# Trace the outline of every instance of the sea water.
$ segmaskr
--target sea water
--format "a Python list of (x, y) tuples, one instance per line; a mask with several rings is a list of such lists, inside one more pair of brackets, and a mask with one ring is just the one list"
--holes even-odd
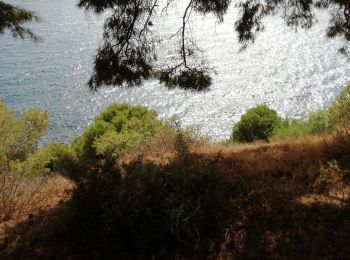
[[(130, 88), (102, 88), (97, 92), (91, 92), (86, 85), (93, 68), (93, 60), (102, 41), (102, 28), (105, 17), (87, 13), (76, 7), (76, 1), (66, 0), (49, 1), (45, 0), (7, 0), (7, 2), (36, 11), (41, 18), (41, 22), (27, 25), (44, 40), (38, 44), (28, 40), (13, 39), (8, 33), (0, 36), (0, 98), (4, 99), (9, 106), (19, 111), (32, 107), (37, 107), (48, 110), (50, 114), (50, 128), (43, 142), (69, 142), (91, 123), (94, 116), (104, 109), (108, 104), (115, 103), (141, 104), (157, 111), (160, 118), (165, 118), (176, 114), (184, 126), (196, 125), (202, 134), (208, 135), (214, 140), (222, 140), (229, 137), (232, 127), (246, 110), (258, 104), (266, 104), (277, 110), (280, 115), (293, 118), (302, 116), (309, 112), (329, 105), (335, 97), (350, 81), (350, 59), (337, 51), (344, 43), (339, 39), (327, 39), (325, 30), (330, 16), (322, 12), (317, 13), (318, 23), (310, 30), (293, 31), (285, 26), (279, 15), (265, 19), (266, 30), (258, 36), (254, 44), (241, 52), (234, 29), (234, 23), (237, 18), (238, 12), (233, 6), (225, 16), (223, 23), (219, 23), (215, 17), (192, 14), (192, 19), (189, 27), (199, 47), (205, 51), (207, 61), (214, 70), (212, 87), (207, 91), (198, 93), (179, 89), (169, 89), (154, 80), (146, 81), (140, 87)], [(184, 5), (180, 3), (170, 9), (167, 18), (154, 21), (155, 28), (163, 39), (167, 39), (180, 28)], [(165, 60), (170, 54), (169, 44), (164, 42), (159, 45), (161, 59)]]

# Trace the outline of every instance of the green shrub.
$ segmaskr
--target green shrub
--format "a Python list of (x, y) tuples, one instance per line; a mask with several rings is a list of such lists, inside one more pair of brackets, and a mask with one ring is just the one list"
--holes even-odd
[(328, 115), (327, 111), (323, 110), (320, 110), (315, 112), (310, 113), (307, 118), (289, 120), (287, 119), (283, 120), (282, 122), (273, 132), (271, 139), (275, 140), (291, 138), (296, 138), (304, 136), (310, 134), (314, 134), (321, 133), (325, 131), (329, 128)]
[(39, 186), (32, 184), (28, 187), (27, 183), (33, 178), (49, 172), (46, 166), (50, 159), (50, 154), (47, 149), (42, 149), (38, 150), (38, 142), (40, 138), (44, 133), (48, 124), (47, 120), (48, 116), (47, 112), (34, 109), (27, 110), (17, 117), (14, 111), (8, 109), (3, 101), (0, 101), (0, 196), (2, 200), (0, 204), (0, 222), (5, 219), (9, 219), (13, 213), (26, 205), (33, 197), (38, 190)]
[(4, 102), (0, 100), (0, 149), (8, 159), (15, 160), (15, 159), (24, 160), (28, 154), (33, 152), (37, 149), (39, 140), (46, 131), (48, 124), (48, 115), (47, 111), (41, 111), (37, 109), (30, 109), (22, 113), (20, 117), (16, 117), (15, 112), (7, 108)]
[(308, 132), (312, 134), (321, 133), (325, 131), (330, 128), (329, 121), (329, 117), (327, 111), (323, 110), (320, 110), (310, 113), (307, 120)]
[(327, 110), (319, 110), (315, 112), (310, 113), (307, 117), (300, 119), (296, 119), (290, 120), (286, 119), (274, 130), (272, 138), (275, 140), (289, 138), (296, 138), (311, 134), (316, 134), (321, 133), (344, 124), (349, 123), (350, 117), (350, 85), (346, 87), (334, 101)]
[(243, 115), (241, 117), (240, 121), (233, 127), (232, 138), (233, 141), (244, 142), (250, 142), (258, 140), (268, 141), (273, 131), (281, 122), (281, 120), (276, 111), (272, 109), (265, 105), (259, 105), (254, 108), (250, 109)]
[(283, 120), (283, 123), (277, 128), (275, 130), (272, 138), (275, 140), (280, 139), (301, 137), (310, 134), (314, 134), (321, 133), (336, 127), (344, 124), (349, 123), (350, 117), (350, 85), (344, 89), (327, 110), (319, 110), (315, 112), (310, 113), (307, 117), (301, 119)]
[(50, 159), (48, 166), (50, 170), (61, 174), (70, 177), (75, 173), (79, 171), (79, 169), (78, 160), (74, 149), (70, 146), (66, 144), (60, 143), (53, 143), (55, 144), (51, 144), (47, 147), (49, 151), (51, 156)]
[(343, 181), (344, 173), (340, 167), (339, 166), (337, 161), (336, 160), (332, 160), (328, 162), (328, 166), (327, 167), (323, 167), (320, 169), (320, 173), (315, 182), (313, 185), (314, 190), (323, 191), (332, 187), (334, 187), (341, 188), (343, 185)]
[(349, 123), (350, 119), (350, 85), (348, 85), (339, 95), (330, 106), (328, 111), (329, 115), (329, 119), (331, 126), (335, 127), (339, 125), (342, 125), (346, 123)]
[(142, 106), (131, 106), (124, 104), (113, 104), (95, 118), (93, 124), (86, 129), (73, 143), (73, 147), (79, 160), (86, 163), (95, 161), (99, 159), (113, 160), (146, 138), (152, 137), (161, 125), (161, 122), (156, 118), (156, 113)]
[[(161, 124), (156, 119), (154, 114), (143, 122), (135, 120), (132, 124), (117, 112), (113, 114), (109, 113), (99, 116), (105, 126), (114, 120), (118, 121), (116, 130), (107, 132), (95, 139), (92, 143), (93, 152), (101, 158), (117, 157), (136, 143), (141, 142), (145, 135), (151, 143), (153, 134), (166, 133), (164, 137), (171, 148), (178, 153), (168, 165), (161, 165), (144, 162), (142, 157), (138, 157), (133, 161), (123, 166), (123, 171), (116, 167), (105, 167), (95, 161), (93, 167), (89, 167), (77, 181), (77, 187), (74, 191), (72, 202), (72, 221), (69, 228), (84, 258), (92, 256), (97, 259), (147, 259), (152, 258), (161, 259), (194, 258), (198, 259), (213, 258), (220, 248), (231, 214), (227, 209), (232, 191), (238, 190), (239, 186), (232, 183), (230, 177), (220, 173), (216, 164), (217, 159), (203, 170), (194, 167), (196, 158), (189, 151), (193, 134), (191, 130), (183, 131), (179, 126), (179, 122), (174, 119), (167, 123)], [(130, 133), (122, 131), (125, 124), (132, 125)], [(144, 122), (149, 123), (143, 127)]]

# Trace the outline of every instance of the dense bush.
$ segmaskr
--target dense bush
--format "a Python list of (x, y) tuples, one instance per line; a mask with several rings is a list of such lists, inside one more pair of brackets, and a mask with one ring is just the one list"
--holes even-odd
[(60, 143), (52, 143), (54, 144), (50, 144), (47, 148), (50, 153), (50, 161), (47, 166), (51, 171), (59, 173), (67, 177), (74, 178), (74, 174), (80, 171), (78, 159), (76, 155), (75, 150), (70, 146), (66, 144)]
[(309, 114), (307, 118), (289, 120), (287, 119), (283, 120), (282, 122), (273, 132), (271, 139), (278, 140), (278, 139), (295, 138), (304, 136), (310, 134), (316, 134), (321, 133), (325, 131), (330, 128), (328, 118), (328, 112), (324, 110), (320, 110)]
[(339, 167), (338, 162), (335, 160), (331, 160), (330, 162), (329, 160), (327, 167), (321, 167), (319, 176), (317, 178), (314, 184), (313, 183), (313, 188), (317, 191), (324, 191), (328, 189), (329, 190), (332, 188), (338, 189), (338, 195), (342, 195), (340, 193), (341, 188), (344, 188), (343, 177), (344, 179), (344, 174), (343, 170)]
[(45, 111), (42, 112), (36, 109), (30, 109), (22, 113), (20, 117), (16, 117), (15, 111), (8, 109), (3, 101), (0, 100), (0, 150), (8, 159), (15, 160), (24, 160), (27, 156), (29, 154), (33, 152), (37, 149), (39, 140), (46, 131), (48, 124), (48, 113)]
[(348, 85), (339, 95), (334, 101), (329, 108), (328, 112), (329, 114), (329, 120), (331, 125), (334, 126), (341, 125), (345, 123), (349, 123), (350, 119), (350, 85)]
[[(212, 167), (207, 167), (205, 171), (191, 168), (195, 159), (190, 152), (192, 141), (190, 131), (182, 131), (174, 121), (163, 124), (157, 119), (155, 113), (142, 107), (132, 107), (125, 105), (113, 105), (94, 119), (94, 123), (73, 143), (74, 152), (65, 145), (54, 145), (50, 147), (55, 161), (54, 169), (65, 168), (63, 161), (76, 162), (84, 169), (84, 174), (74, 178), (77, 186), (72, 199), (72, 216), (71, 229), (82, 255), (98, 258), (171, 258), (182, 257), (207, 258), (215, 255), (223, 238), (225, 224), (230, 214), (227, 210), (229, 197), (237, 187), (228, 181), (229, 177), (220, 174), (214, 162)], [(136, 160), (128, 163), (122, 171), (116, 167), (107, 167), (99, 162), (106, 159), (114, 162), (116, 158), (146, 139), (153, 141), (153, 135), (167, 132), (166, 141), (178, 154), (169, 165), (163, 166)], [(91, 166), (83, 168), (88, 159)]]
[(301, 137), (306, 135), (322, 133), (344, 125), (349, 123), (350, 119), (350, 85), (345, 88), (333, 102), (328, 109), (324, 110), (319, 110), (315, 112), (310, 113), (307, 117), (300, 119), (296, 119), (290, 120), (286, 119), (273, 131), (272, 139), (276, 140), (280, 139)]
[(51, 159), (48, 165), (51, 170), (62, 174), (72, 179), (77, 180), (93, 168), (103, 170), (115, 166), (115, 162), (117, 158), (144, 142), (152, 137), (164, 126), (162, 122), (156, 118), (156, 113), (142, 106), (132, 106), (125, 104), (112, 104), (104, 111), (94, 118), (93, 123), (85, 129), (83, 133), (75, 139), (72, 145), (60, 144), (52, 144), (47, 147), (51, 154)]
[(88, 127), (73, 143), (73, 147), (79, 160), (86, 163), (92, 162), (98, 159), (104, 159), (109, 160), (114, 159), (145, 139), (154, 135), (154, 134), (161, 125), (161, 122), (156, 118), (156, 113), (142, 106), (131, 106), (124, 104), (113, 104), (95, 118), (93, 124)]
[(96, 252), (95, 258), (105, 258), (146, 259), (150, 258), (159, 259), (172, 259), (187, 257), (200, 259), (213, 258), (222, 241), (226, 222), (233, 213), (226, 210), (230, 202), (230, 197), (239, 186), (234, 185), (224, 174), (220, 174), (216, 167), (208, 167), (207, 171), (184, 168), (181, 160), (164, 167), (153, 164), (145, 164), (137, 161), (129, 164), (122, 177), (117, 171), (99, 173), (95, 172), (90, 173), (79, 185), (73, 197), (74, 220), (72, 224), (72, 232), (78, 235), (79, 247), (85, 253)]
[[(45, 149), (38, 150), (38, 142), (40, 138), (44, 133), (47, 127), (48, 123), (47, 119), (48, 115), (46, 111), (42, 112), (35, 109), (31, 109), (24, 112), (17, 118), (15, 112), (7, 108), (4, 102), (0, 101), (0, 195), (2, 199), (0, 206), (0, 220), (10, 218), (12, 213), (19, 209), (24, 201), (32, 198), (37, 190), (34, 186), (31, 190), (27, 189), (26, 184), (28, 179), (48, 173), (46, 166), (50, 158), (50, 153)], [(29, 196), (24, 198), (25, 194)]]
[[(99, 133), (96, 138), (87, 131), (80, 138), (85, 141), (77, 140), (74, 145), (87, 144), (85, 140), (89, 140), (92, 155), (98, 158), (115, 158), (128, 151), (129, 147), (148, 138), (152, 142), (154, 134), (166, 133), (165, 142), (175, 150), (178, 156), (174, 156), (169, 165), (160, 165), (146, 162), (138, 157), (124, 166), (123, 171), (116, 167), (108, 167), (94, 162), (93, 167), (89, 167), (81, 177), (77, 179), (77, 188), (74, 192), (71, 205), (73, 210), (71, 230), (83, 257), (104, 258), (144, 259), (153, 258), (159, 259), (166, 258), (188, 257), (200, 259), (212, 257), (216, 254), (222, 241), (226, 222), (232, 214), (226, 210), (230, 197), (238, 187), (229, 181), (230, 177), (220, 174), (214, 162), (212, 167), (206, 167), (206, 171), (191, 168), (195, 159), (189, 151), (192, 143), (189, 131), (182, 132), (175, 119), (163, 125), (156, 118), (154, 113), (139, 107), (134, 108), (127, 106), (114, 105), (95, 119), (95, 123), (90, 128), (93, 134)], [(127, 116), (134, 110), (135, 117)], [(84, 156), (76, 147), (77, 152), (82, 154), (76, 158)], [(91, 154), (86, 152), (87, 158)]]
[(119, 157), (147, 140), (152, 139), (154, 135), (166, 126), (157, 117), (156, 113), (142, 106), (132, 106), (125, 104), (113, 104), (94, 118), (93, 123), (85, 129), (83, 133), (75, 139), (72, 145), (60, 144), (52, 144), (47, 147), (51, 154), (51, 159), (48, 165), (52, 171), (58, 172), (72, 179), (77, 181), (93, 168), (101, 170), (105, 170), (108, 168), (114, 168), (116, 160)]
[(260, 105), (248, 110), (243, 116), (242, 114), (240, 121), (233, 127), (232, 138), (233, 141), (244, 142), (250, 142), (258, 140), (268, 141), (273, 131), (281, 122), (281, 120), (276, 111), (272, 109), (265, 105)]
[(320, 110), (311, 113), (305, 117), (300, 119), (280, 119), (275, 111), (264, 105), (261, 105), (249, 110), (242, 116), (240, 121), (234, 126), (231, 139), (234, 141), (245, 142), (250, 142), (256, 140), (266, 140), (271, 139), (276, 140), (290, 138), (296, 138), (308, 135), (321, 133), (349, 123), (350, 121), (350, 85), (348, 85), (333, 102), (327, 110)]

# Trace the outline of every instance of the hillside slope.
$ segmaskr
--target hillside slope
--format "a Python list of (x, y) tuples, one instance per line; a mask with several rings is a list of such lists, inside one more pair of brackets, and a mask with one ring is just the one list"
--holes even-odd
[[(268, 258), (279, 259), (323, 259), (327, 258), (342, 259), (350, 257), (350, 250), (348, 243), (350, 236), (350, 136), (347, 130), (330, 135), (307, 137), (301, 139), (281, 142), (226, 146), (215, 144), (202, 143), (187, 150), (179, 150), (166, 149), (159, 153), (146, 149), (140, 154), (136, 152), (123, 157), (117, 163), (124, 176), (136, 172), (197, 172), (208, 171), (217, 172), (235, 185), (235, 192), (224, 201), (226, 211), (224, 223), (217, 241), (212, 246), (218, 249), (207, 258), (226, 259)], [(57, 197), (51, 205), (45, 205), (45, 210), (36, 209), (35, 212), (24, 212), (21, 218), (11, 219), (11, 224), (1, 223), (0, 258), (5, 259), (77, 259), (90, 254), (87, 248), (78, 248), (73, 234), (63, 225), (71, 213), (69, 197), (63, 190), (74, 190), (74, 185), (62, 179), (61, 190), (54, 189), (46, 191), (52, 197), (54, 192)], [(144, 257), (137, 252), (129, 252), (126, 258)], [(95, 253), (103, 248), (97, 245), (92, 249)], [(176, 253), (170, 256), (166, 257), (177, 258)], [(123, 255), (114, 255), (118, 260)]]

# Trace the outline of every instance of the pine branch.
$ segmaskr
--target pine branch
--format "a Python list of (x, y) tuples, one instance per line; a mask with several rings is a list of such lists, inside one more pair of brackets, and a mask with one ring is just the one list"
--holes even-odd
[(10, 31), (14, 38), (19, 38), (23, 39), (28, 38), (36, 42), (42, 39), (34, 33), (28, 28), (22, 25), (29, 22), (38, 22), (40, 19), (34, 12), (5, 3), (0, 0), (0, 34), (2, 34), (6, 31)]

